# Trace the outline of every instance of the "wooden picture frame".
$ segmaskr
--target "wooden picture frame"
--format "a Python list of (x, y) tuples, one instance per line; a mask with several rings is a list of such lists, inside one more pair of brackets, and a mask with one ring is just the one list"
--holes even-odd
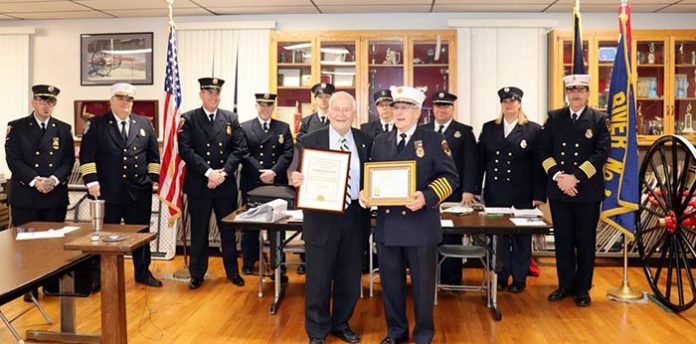
[(365, 197), (370, 206), (401, 206), (411, 203), (414, 199), (413, 195), (416, 191), (416, 162), (413, 160), (405, 161), (369, 162), (364, 164), (364, 171)]
[[(74, 103), (74, 132), (76, 137), (81, 138), (84, 130), (85, 124), (88, 120), (94, 117), (98, 117), (110, 112), (109, 100), (76, 100)], [(132, 113), (144, 116), (149, 119), (153, 126), (157, 136), (159, 139), (158, 126), (158, 115), (159, 104), (158, 100), (133, 100), (133, 106)]]
[(298, 188), (296, 195), (295, 206), (299, 209), (339, 214), (343, 214), (345, 210), (345, 203), (350, 164), (350, 152), (315, 148), (303, 148), (299, 160), (300, 171), (304, 176), (303, 185)]
[(153, 85), (153, 32), (140, 32), (135, 33), (84, 34), (80, 35), (80, 85), (85, 86), (108, 85), (120, 82), (125, 82), (135, 85)]

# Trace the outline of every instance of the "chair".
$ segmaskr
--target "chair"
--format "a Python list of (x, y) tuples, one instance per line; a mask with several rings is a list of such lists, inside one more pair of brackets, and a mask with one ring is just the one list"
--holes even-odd
[[(438, 294), (438, 290), (467, 291), (486, 291), (486, 282), (489, 277), (488, 273), (490, 264), (490, 253), (485, 247), (474, 245), (439, 245), (437, 252), (443, 257), (438, 260), (436, 270), (436, 281), (434, 300), (434, 302), (437, 306)], [(484, 271), (484, 275), (480, 285), (454, 285), (442, 284), (440, 280), (441, 276), (441, 266), (445, 259), (477, 259), (481, 261)]]

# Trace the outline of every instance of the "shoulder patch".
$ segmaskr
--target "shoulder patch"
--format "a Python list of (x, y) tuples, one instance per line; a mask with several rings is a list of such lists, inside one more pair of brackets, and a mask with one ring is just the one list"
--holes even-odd
[(447, 140), (442, 139), (441, 144), (442, 148), (445, 153), (446, 154), (450, 157), (452, 156), (451, 153), (451, 151), (448, 144)]

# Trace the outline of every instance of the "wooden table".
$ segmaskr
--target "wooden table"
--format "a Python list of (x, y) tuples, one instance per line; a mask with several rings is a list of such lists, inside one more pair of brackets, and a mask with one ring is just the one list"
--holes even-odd
[[(32, 228), (42, 231), (52, 228), (57, 229), (66, 226), (77, 226), (81, 229), (68, 234), (63, 238), (44, 239), (20, 241), (14, 240), (18, 229), (12, 228), (0, 232), (0, 286), (0, 306), (11, 301), (46, 283), (50, 279), (60, 276), (60, 295), (74, 293), (74, 282), (72, 277), (66, 274), (78, 265), (92, 257), (92, 255), (76, 251), (69, 251), (64, 249), (64, 244), (92, 232), (91, 224), (77, 223), (30, 222), (17, 228)], [(26, 334), (29, 339), (36, 340), (42, 340), (44, 333), (54, 337), (50, 341), (92, 342), (97, 343), (101, 341), (99, 336), (77, 334), (75, 330), (75, 307), (73, 297), (60, 296), (60, 332), (33, 331), (29, 330)], [(137, 233), (147, 229), (146, 225), (114, 225), (104, 224), (104, 230), (109, 232), (130, 233)], [(10, 326), (18, 342), (22, 340)]]
[[(125, 302), (125, 284), (123, 259), (125, 254), (129, 253), (155, 239), (155, 233), (119, 233), (106, 231), (101, 233), (102, 240), (96, 241), (91, 241), (91, 234), (87, 234), (65, 244), (65, 250), (72, 250), (81, 251), (86, 254), (100, 254), (101, 268), (101, 305), (102, 343), (111, 344), (127, 344), (127, 326)], [(109, 242), (103, 241), (117, 235), (125, 240), (117, 242)]]
[[(544, 219), (545, 225), (536, 227), (528, 226), (515, 226), (510, 220), (510, 215), (494, 216), (487, 216), (476, 213), (465, 215), (456, 215), (442, 212), (441, 219), (453, 221), (453, 227), (443, 227), (443, 234), (485, 235), (488, 239), (488, 248), (491, 253), (491, 260), (489, 278), (486, 289), (486, 300), (487, 306), (492, 312), (496, 320), (502, 320), (502, 314), (497, 304), (497, 284), (496, 261), (497, 235), (518, 235), (547, 234), (552, 226), (550, 221)], [(275, 235), (278, 246), (271, 248), (276, 251), (274, 264), (275, 272), (274, 286), (275, 292), (274, 299), (269, 308), (269, 314), (275, 314), (279, 308), (283, 295), (281, 279), (281, 259), (284, 245), (291, 239), (280, 240), (282, 231), (302, 231), (302, 222), (288, 222), (286, 218), (273, 223), (257, 222), (247, 222), (235, 221), (237, 215), (246, 209), (241, 208), (222, 219), (222, 230), (268, 230), (270, 235)], [(370, 225), (375, 226), (374, 217)]]

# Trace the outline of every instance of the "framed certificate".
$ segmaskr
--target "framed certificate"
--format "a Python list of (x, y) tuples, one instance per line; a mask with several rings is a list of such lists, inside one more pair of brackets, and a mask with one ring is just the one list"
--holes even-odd
[(350, 164), (350, 152), (344, 151), (338, 151), (310, 148), (303, 148), (300, 159), (300, 171), (304, 176), (304, 181), (296, 195), (296, 207), (301, 209), (321, 211), (343, 214), (345, 206), (346, 189)]
[(379, 162), (365, 163), (364, 171), (365, 181), (365, 196), (371, 206), (388, 206), (405, 205), (411, 203), (414, 199), (413, 195), (416, 190), (416, 162), (412, 160), (408, 161), (399, 161)]

